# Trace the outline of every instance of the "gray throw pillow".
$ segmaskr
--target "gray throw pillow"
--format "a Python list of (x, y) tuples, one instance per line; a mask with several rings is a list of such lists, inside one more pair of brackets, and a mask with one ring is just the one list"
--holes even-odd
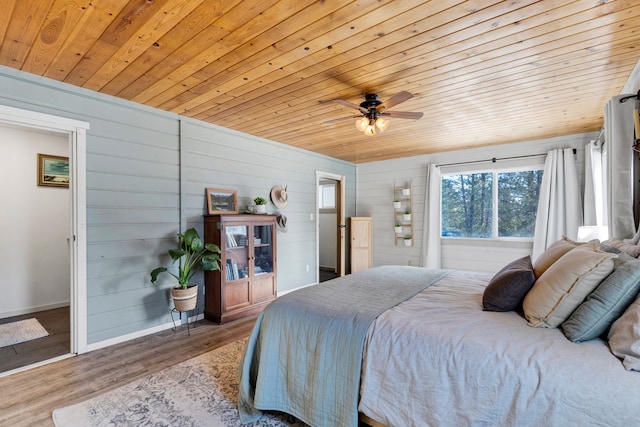
[(535, 282), (535, 277), (530, 256), (526, 256), (510, 263), (498, 272), (491, 280), (485, 289), (483, 296), (483, 308), (487, 311), (512, 311), (520, 308), (522, 301)]
[(640, 261), (625, 254), (620, 254), (618, 258), (614, 260), (614, 271), (604, 279), (586, 299), (571, 315), (562, 325), (563, 332), (572, 342), (581, 342), (591, 340), (600, 336), (608, 330), (613, 322), (619, 317), (634, 300), (640, 290)]

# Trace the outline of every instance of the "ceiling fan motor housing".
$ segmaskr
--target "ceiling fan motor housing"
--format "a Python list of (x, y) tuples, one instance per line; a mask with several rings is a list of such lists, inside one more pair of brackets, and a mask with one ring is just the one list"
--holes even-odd
[(363, 101), (360, 105), (360, 107), (369, 110), (376, 109), (376, 107), (382, 103), (378, 98), (378, 94), (366, 94), (365, 97), (365, 101)]

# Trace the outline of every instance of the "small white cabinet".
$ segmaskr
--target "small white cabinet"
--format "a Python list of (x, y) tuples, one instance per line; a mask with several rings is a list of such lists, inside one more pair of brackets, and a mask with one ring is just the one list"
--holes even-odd
[(351, 273), (367, 269), (373, 267), (372, 256), (372, 242), (373, 238), (372, 219), (371, 217), (351, 217), (350, 220), (351, 242)]

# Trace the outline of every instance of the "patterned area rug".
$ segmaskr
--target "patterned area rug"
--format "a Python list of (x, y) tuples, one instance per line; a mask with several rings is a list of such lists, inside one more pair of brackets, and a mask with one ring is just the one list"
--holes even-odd
[(0, 347), (9, 346), (36, 339), (48, 336), (49, 334), (43, 326), (34, 318), (3, 324), (0, 324)]
[[(143, 426), (216, 427), (241, 426), (237, 409), (238, 377), (238, 368), (246, 340), (240, 340), (169, 368), (76, 405), (58, 409), (53, 412), (53, 422), (59, 427)], [(267, 426), (280, 427), (305, 425), (296, 421), (289, 422), (289, 417), (283, 414), (273, 414), (267, 413), (258, 421), (247, 426)]]

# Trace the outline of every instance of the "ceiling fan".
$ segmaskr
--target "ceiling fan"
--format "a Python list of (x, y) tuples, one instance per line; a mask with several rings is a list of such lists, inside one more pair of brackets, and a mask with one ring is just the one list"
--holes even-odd
[(356, 123), (356, 128), (368, 135), (374, 135), (378, 131), (382, 132), (388, 128), (390, 123), (387, 117), (406, 119), (419, 119), (423, 116), (423, 112), (412, 112), (388, 111), (388, 109), (405, 101), (413, 97), (411, 93), (403, 91), (393, 96), (385, 102), (380, 101), (377, 94), (365, 94), (365, 101), (357, 105), (345, 100), (337, 99), (331, 101), (359, 111), (361, 115), (357, 115), (325, 121), (324, 124), (330, 124), (350, 119), (357, 118)]

